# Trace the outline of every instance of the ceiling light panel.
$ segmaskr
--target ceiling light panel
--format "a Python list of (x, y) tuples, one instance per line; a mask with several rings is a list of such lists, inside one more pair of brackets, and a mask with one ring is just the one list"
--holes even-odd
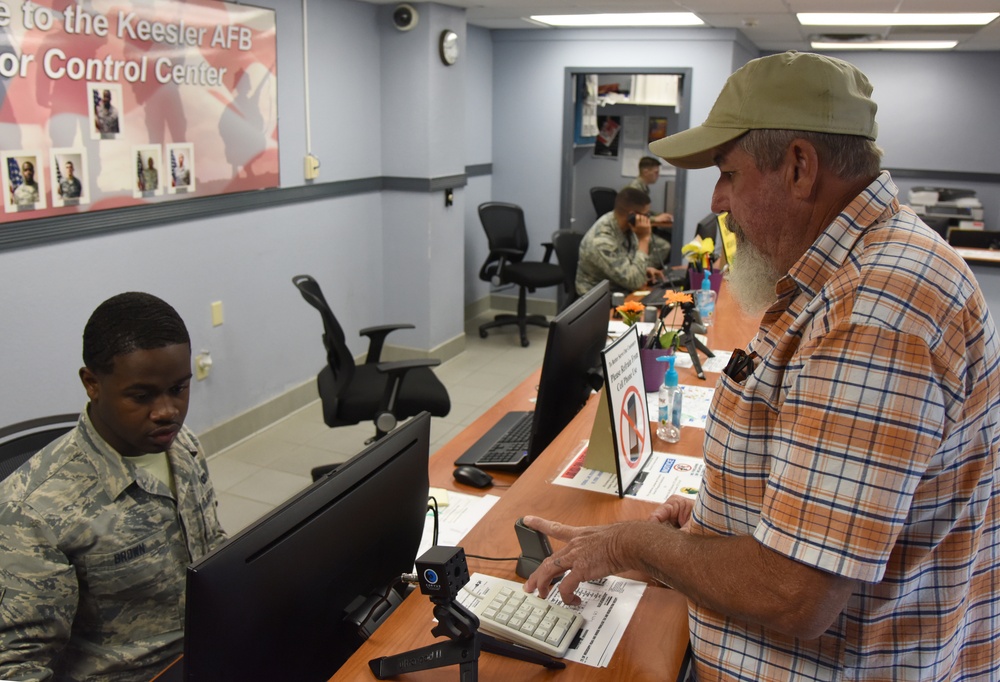
[(566, 27), (628, 27), (701, 26), (705, 23), (693, 13), (685, 12), (672, 12), (668, 13), (620, 13), (553, 15), (531, 15), (532, 20), (553, 26)]
[(996, 19), (1000, 14), (995, 12), (989, 13), (862, 13), (797, 13), (796, 16), (802, 25), (815, 26), (906, 26), (929, 25), (939, 26), (946, 25), (953, 26), (986, 25)]

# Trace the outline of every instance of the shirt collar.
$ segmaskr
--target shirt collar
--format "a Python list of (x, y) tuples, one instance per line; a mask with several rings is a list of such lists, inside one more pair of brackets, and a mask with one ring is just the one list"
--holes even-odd
[(788, 293), (791, 288), (798, 287), (811, 298), (818, 294), (826, 283), (846, 262), (856, 244), (870, 226), (899, 210), (898, 191), (888, 172), (882, 171), (879, 176), (845, 207), (789, 271), (788, 275), (780, 280), (777, 287), (779, 299)]
[[(78, 428), (88, 446), (83, 452), (94, 468), (97, 476), (109, 497), (115, 499), (136, 481), (136, 466), (127, 462), (125, 458), (104, 440), (90, 419), (87, 407), (81, 413)], [(196, 451), (187, 445), (187, 441), (182, 442), (180, 433), (167, 451), (167, 457), (173, 470), (177, 471), (177, 466), (188, 466), (184, 463), (193, 457)]]

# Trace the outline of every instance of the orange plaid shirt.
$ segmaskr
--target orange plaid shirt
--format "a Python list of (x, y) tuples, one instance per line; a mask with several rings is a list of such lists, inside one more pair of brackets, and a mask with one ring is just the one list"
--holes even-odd
[(761, 356), (753, 373), (741, 385), (723, 374), (716, 390), (705, 438), (706, 472), (694, 512), (692, 532), (714, 535), (752, 535), (764, 545), (794, 560), (862, 582), (827, 633), (811, 641), (788, 636), (691, 604), (689, 625), (697, 680), (1000, 680), (1000, 456), (1000, 341), (980, 289), (965, 262), (907, 208), (900, 208), (892, 180), (884, 172), (836, 218), (777, 286), (778, 300), (765, 314), (751, 349)]

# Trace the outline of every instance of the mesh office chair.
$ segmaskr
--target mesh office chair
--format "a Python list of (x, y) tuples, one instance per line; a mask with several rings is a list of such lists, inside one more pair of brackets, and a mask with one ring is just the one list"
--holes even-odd
[(527, 261), (523, 260), (529, 246), (529, 242), (522, 208), (514, 204), (499, 202), (488, 202), (478, 206), (478, 213), (489, 243), (489, 253), (479, 272), (480, 279), (491, 282), (495, 286), (514, 284), (519, 287), (517, 315), (502, 314), (496, 316), (494, 320), (479, 326), (480, 336), (486, 339), (489, 329), (514, 323), (519, 327), (521, 347), (529, 346), (526, 330), (528, 324), (544, 327), (549, 323), (543, 315), (527, 315), (526, 310), (526, 293), (540, 287), (556, 286), (563, 282), (564, 274), (560, 265), (549, 262), (553, 248), (552, 243), (546, 243), (543, 261)]
[(612, 188), (606, 187), (591, 187), (590, 192), (591, 200), (597, 216), (599, 218), (609, 212), (613, 211), (616, 197), (618, 192)]
[(563, 287), (566, 297), (560, 309), (564, 309), (578, 298), (575, 284), (575, 280), (579, 257), (579, 247), (584, 235), (572, 230), (558, 230), (552, 234), (552, 241), (559, 265), (563, 268), (564, 276)]
[[(441, 363), (438, 359), (381, 362), (381, 355), (386, 338), (391, 331), (415, 328), (410, 324), (390, 324), (360, 329), (358, 334), (369, 337), (369, 346), (365, 363), (357, 366), (346, 344), (343, 330), (333, 314), (317, 282), (310, 275), (299, 275), (291, 278), (304, 299), (320, 312), (324, 326), (323, 341), (327, 354), (327, 364), (317, 376), (317, 385), (322, 404), (324, 422), (331, 427), (356, 424), (373, 419), (377, 432), (367, 443), (381, 438), (394, 428), (399, 420), (409, 418), (425, 410), (438, 417), (446, 416), (450, 410), (450, 400), (447, 390), (430, 368)], [(330, 465), (312, 469), (314, 481), (338, 465)]]
[(24, 421), (0, 429), (0, 480), (4, 480), (32, 456), (47, 445), (76, 426), (80, 414), (63, 414)]

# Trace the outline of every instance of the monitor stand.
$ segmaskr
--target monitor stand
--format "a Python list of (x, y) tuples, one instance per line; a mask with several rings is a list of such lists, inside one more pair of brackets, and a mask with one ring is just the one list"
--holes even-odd
[(406, 673), (459, 664), (461, 682), (478, 682), (478, 658), (481, 650), (540, 665), (550, 669), (565, 669), (565, 664), (546, 655), (521, 646), (501, 641), (478, 630), (479, 620), (474, 614), (461, 604), (452, 600), (434, 600), (434, 615), (438, 622), (431, 632), (437, 636), (447, 636), (448, 640), (394, 655), (370, 660), (369, 667), (376, 678), (382, 680)]

